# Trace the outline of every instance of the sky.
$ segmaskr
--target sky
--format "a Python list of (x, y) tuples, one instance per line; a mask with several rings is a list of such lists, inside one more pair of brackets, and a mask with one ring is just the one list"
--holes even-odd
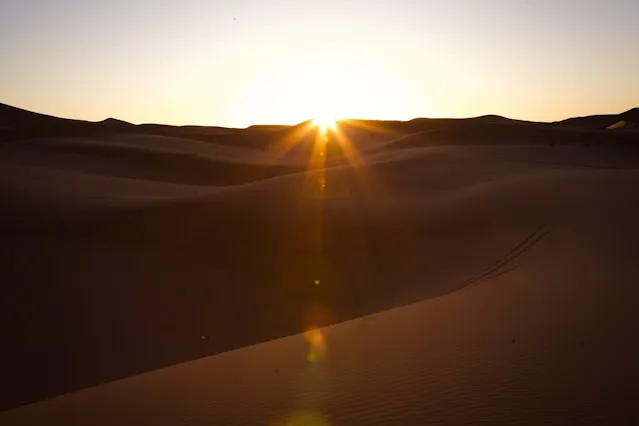
[(192, 124), (243, 127), (253, 124), (292, 124), (313, 118), (411, 119), (417, 117), (467, 117), (491, 114), (536, 121), (553, 121), (575, 116), (603, 113), (619, 113), (639, 105), (639, 54), (635, 53), (639, 32), (639, 0), (115, 0), (0, 0), (0, 102), (51, 115), (96, 121), (112, 117), (136, 123)]

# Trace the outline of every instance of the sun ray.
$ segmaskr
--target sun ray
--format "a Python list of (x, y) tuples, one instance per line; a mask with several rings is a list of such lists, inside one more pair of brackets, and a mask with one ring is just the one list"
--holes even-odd
[(346, 135), (343, 132), (338, 131), (334, 132), (335, 139), (339, 145), (343, 154), (348, 162), (352, 166), (358, 166), (363, 165), (365, 161), (357, 149)]
[(280, 159), (293, 149), (296, 145), (305, 140), (314, 129), (314, 128), (310, 121), (299, 125), (292, 130), (288, 130), (286, 134), (280, 139), (275, 142), (269, 149), (274, 155), (276, 159)]

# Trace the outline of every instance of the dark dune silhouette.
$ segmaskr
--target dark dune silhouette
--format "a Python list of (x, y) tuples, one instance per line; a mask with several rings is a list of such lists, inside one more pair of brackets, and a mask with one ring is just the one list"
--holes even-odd
[(609, 114), (580, 117), (571, 118), (557, 122), (558, 125), (576, 127), (594, 130), (603, 130), (616, 123), (622, 121), (637, 124), (639, 123), (639, 108), (633, 108), (620, 114)]
[(266, 131), (270, 130), (275, 131), (280, 130), (284, 130), (290, 127), (291, 126), (283, 125), (252, 125), (248, 127), (247, 126), (247, 130), (254, 130), (259, 131), (266, 130)]
[(101, 124), (105, 124), (105, 125), (125, 127), (133, 126), (133, 124), (125, 121), (113, 118), (108, 118), (99, 122)]
[(11, 127), (24, 126), (30, 126), (34, 127), (39, 125), (43, 125), (53, 123), (87, 123), (86, 121), (78, 120), (66, 119), (38, 113), (26, 110), (12, 106), (0, 103), (0, 124)]
[[(0, 403), (0, 424), (141, 424), (146, 421), (162, 424), (266, 424), (281, 413), (289, 395), (304, 395), (304, 389), (288, 389), (301, 370), (325, 367), (336, 390), (323, 400), (334, 424), (384, 424), (385, 418), (416, 425), (423, 416), (455, 424), (570, 424), (575, 418), (587, 425), (607, 417), (622, 425), (636, 401), (630, 396), (609, 397), (609, 389), (620, 389), (637, 371), (636, 360), (618, 355), (634, 351), (636, 284), (639, 273), (633, 254), (638, 238), (639, 134), (486, 116), (466, 119), (417, 119), (409, 121), (344, 120), (337, 125), (350, 148), (333, 133), (316, 149), (317, 130), (309, 121), (293, 126), (253, 126), (243, 129), (197, 126), (136, 125), (111, 119), (95, 123), (49, 117), (2, 105), (0, 109), (0, 240), (3, 281), (0, 315), (2, 337)], [(296, 332), (332, 325), (326, 329), (326, 363), (307, 363), (305, 340)], [(41, 400), (98, 385), (86, 390), (46, 401)], [(190, 360), (198, 361), (130, 377)]]

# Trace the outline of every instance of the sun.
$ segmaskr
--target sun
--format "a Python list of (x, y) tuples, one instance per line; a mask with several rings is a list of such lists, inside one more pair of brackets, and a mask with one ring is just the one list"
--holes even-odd
[(336, 130), (336, 124), (337, 120), (335, 118), (325, 115), (321, 116), (317, 117), (313, 120), (314, 125), (316, 126), (323, 132), (330, 130)]

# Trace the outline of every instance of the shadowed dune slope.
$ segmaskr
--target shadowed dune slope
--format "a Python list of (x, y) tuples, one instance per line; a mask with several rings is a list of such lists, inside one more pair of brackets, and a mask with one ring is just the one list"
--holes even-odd
[[(67, 325), (63, 338), (82, 354), (44, 357), (38, 350), (23, 355), (28, 371), (21, 371), (22, 382), (10, 382), (13, 391), (44, 382), (44, 371), (63, 370), (54, 378), (101, 372), (109, 366), (156, 361), (172, 352), (176, 358), (233, 343), (240, 345), (273, 338), (272, 332), (299, 329), (305, 316), (321, 320), (324, 311), (341, 320), (438, 294), (442, 296), (324, 328), (309, 339), (295, 335), (92, 388), (0, 414), (2, 425), (158, 424), (163, 425), (317, 424), (322, 425), (500, 425), (633, 424), (636, 420), (634, 395), (628, 383), (639, 376), (634, 354), (639, 348), (633, 336), (638, 325), (635, 307), (637, 268), (633, 253), (639, 233), (635, 171), (537, 171), (512, 180), (481, 184), (418, 207), (407, 201), (396, 200), (393, 213), (375, 221), (369, 208), (349, 216), (337, 204), (326, 208), (328, 237), (320, 270), (282, 241), (302, 243), (305, 232), (297, 236), (283, 225), (273, 227), (274, 238), (252, 247), (226, 226), (226, 234), (210, 235), (224, 250), (202, 247), (194, 253), (147, 247), (144, 255), (121, 241), (94, 247), (92, 242), (37, 240), (38, 252), (58, 253), (39, 272), (23, 271), (24, 283), (40, 277), (34, 292), (46, 291), (52, 305), (62, 298), (50, 277), (43, 287), (43, 275), (66, 270), (67, 299), (85, 302), (66, 306), (66, 312), (31, 301), (33, 313)], [(44, 343), (45, 330), (32, 329), (25, 338), (33, 349)], [(238, 192), (225, 201), (227, 207), (242, 201)], [(96, 277), (93, 271), (109, 269), (110, 278)], [(33, 250), (37, 241), (24, 241), (21, 250)], [(250, 191), (274, 191), (274, 185)], [(320, 276), (320, 286), (308, 281)]]
[[(537, 273), (550, 274), (551, 265), (583, 264), (586, 260), (562, 260), (544, 252), (544, 247), (568, 229), (577, 236), (610, 225), (620, 254), (634, 243), (639, 181), (637, 162), (613, 149), (595, 148), (591, 150), (522, 145), (505, 147), (444, 146), (378, 153), (363, 167), (342, 166), (290, 174), (222, 188), (131, 179), (123, 181), (102, 174), (99, 182), (81, 178), (63, 180), (41, 164), (34, 166), (10, 165), (14, 170), (47, 172), (45, 189), (35, 184), (26, 200), (17, 196), (10, 206), (21, 213), (3, 221), (5, 295), (2, 309), (4, 342), (14, 350), (2, 353), (4, 408), (181, 362), (299, 332), (309, 325), (325, 325), (447, 294), (498, 276), (510, 276), (539, 255), (547, 260)], [(613, 268), (595, 240), (590, 246), (601, 259), (599, 274)], [(3, 172), (4, 192), (29, 179), (8, 180)], [(42, 195), (70, 187), (64, 198)], [(117, 198), (129, 193), (125, 208), (115, 208)], [(625, 264), (628, 279), (634, 278), (632, 264)], [(236, 155), (223, 148), (216, 155)], [(319, 190), (320, 177), (327, 183), (324, 191)], [(466, 336), (464, 321), (455, 323)], [(104, 197), (96, 204), (94, 193)], [(45, 158), (57, 164), (58, 157)]]
[(0, 149), (2, 156), (0, 164), (16, 164), (79, 171), (92, 174), (190, 184), (215, 185), (229, 185), (248, 182), (303, 170), (302, 165), (279, 165), (262, 153), (240, 147), (235, 147), (205, 143), (188, 139), (171, 138), (162, 136), (123, 136), (118, 137), (98, 138), (34, 139), (6, 145)]
[(589, 130), (567, 127), (554, 126), (542, 123), (506, 122), (498, 122), (465, 120), (447, 125), (439, 125), (429, 129), (407, 135), (390, 142), (390, 146), (394, 148), (402, 148), (435, 145), (510, 145), (533, 144), (555, 145), (560, 144), (575, 144), (636, 147), (639, 142), (637, 134)]

